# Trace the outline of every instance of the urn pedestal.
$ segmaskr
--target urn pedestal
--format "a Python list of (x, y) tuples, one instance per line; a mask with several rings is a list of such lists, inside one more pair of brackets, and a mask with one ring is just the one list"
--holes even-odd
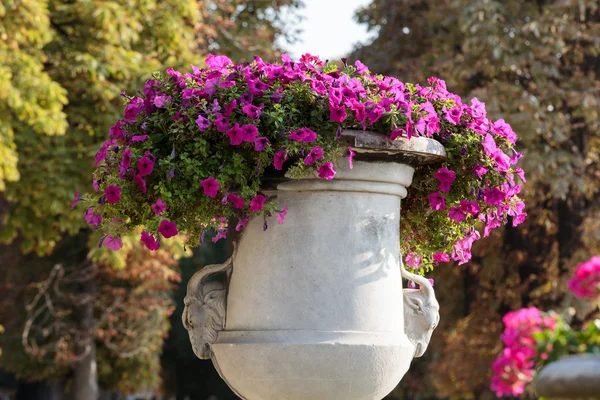
[[(266, 220), (269, 229), (263, 230), (264, 218), (252, 218), (234, 246), (233, 254), (224, 264), (206, 266), (189, 281), (183, 319), (195, 352), (200, 358), (210, 358), (222, 377), (239, 397), (248, 400), (379, 400), (392, 391), (407, 371), (413, 358), (422, 355), (439, 320), (438, 307), (432, 287), (426, 279), (403, 270), (399, 250), (400, 203), (411, 183), (415, 166), (421, 163), (440, 161), (445, 155), (443, 147), (437, 142), (424, 138), (390, 141), (375, 133), (346, 131), (341, 139), (352, 146), (357, 155), (352, 170), (343, 158), (336, 167), (337, 174), (332, 181), (311, 177), (279, 183), (268, 195), (276, 198), (280, 208), (289, 207), (285, 223), (280, 225), (273, 217)], [(402, 276), (420, 285), (420, 289), (402, 289)], [(220, 273), (224, 277), (217, 281), (210, 277)]]

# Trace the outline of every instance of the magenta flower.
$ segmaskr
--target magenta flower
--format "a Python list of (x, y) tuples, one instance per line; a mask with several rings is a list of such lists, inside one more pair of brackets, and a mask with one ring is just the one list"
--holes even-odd
[(240, 217), (237, 224), (235, 229), (239, 232), (240, 231), (246, 226), (249, 220), (249, 217), (247, 216), (243, 217)]
[(331, 121), (337, 122), (341, 123), (342, 122), (346, 119), (347, 115), (345, 106), (335, 106), (330, 104), (329, 108), (330, 112), (330, 117)]
[(133, 175), (134, 179), (134, 183), (136, 183), (140, 190), (144, 193), (146, 193), (147, 189), (145, 181), (141, 175), (140, 174), (136, 174), (134, 173)]
[(240, 127), (238, 123), (236, 123), (233, 127), (229, 129), (226, 133), (230, 140), (230, 144), (234, 146), (240, 145), (244, 140), (244, 133)]
[(287, 152), (283, 149), (282, 149), (274, 155), (274, 165), (275, 169), (280, 170), (282, 170), (283, 163), (287, 160)]
[(241, 197), (234, 193), (229, 193), (228, 196), (228, 200), (233, 206), (234, 207), (238, 209), (243, 209), (245, 206), (245, 200)]
[(139, 113), (144, 107), (144, 103), (142, 99), (138, 97), (135, 97), (130, 100), (125, 109), (124, 120), (131, 123), (136, 122), (136, 118)]
[(347, 157), (348, 159), (349, 169), (353, 169), (353, 159), (355, 155), (355, 153), (352, 148), (353, 147), (348, 147), (349, 154)]
[(167, 220), (162, 220), (159, 226), (158, 231), (162, 236), (166, 238), (170, 238), (177, 235), (178, 234), (178, 230), (176, 224)]
[(254, 140), (255, 150), (256, 151), (261, 151), (265, 150), (270, 142), (269, 142), (268, 138), (264, 137), (259, 137)]
[(118, 186), (112, 185), (108, 185), (105, 191), (106, 199), (106, 201), (111, 204), (114, 204), (120, 201), (120, 196), (121, 190)]
[(446, 207), (446, 201), (444, 196), (439, 193), (436, 192), (432, 193), (428, 196), (431, 208), (434, 210), (444, 210)]
[(594, 256), (587, 261), (580, 264), (576, 268), (574, 277), (568, 281), (568, 289), (580, 298), (595, 298), (600, 300), (600, 256)]
[(95, 155), (95, 161), (96, 159), (94, 166), (97, 167), (100, 163), (102, 161), (107, 157), (108, 152), (111, 147), (117, 143), (117, 139), (113, 139), (111, 140), (105, 141), (101, 147)]
[(421, 266), (422, 260), (422, 256), (416, 254), (416, 253), (412, 252), (405, 256), (405, 262), (409, 267), (414, 268), (418, 268)]
[(114, 237), (110, 235), (104, 239), (104, 246), (108, 247), (114, 251), (118, 251), (119, 250), (123, 247), (123, 243), (121, 238), (117, 237)]
[(250, 103), (246, 103), (242, 108), (242, 110), (249, 118), (254, 119), (258, 119), (260, 116), (264, 107), (264, 103), (259, 106), (255, 106)]
[(502, 118), (493, 123), (493, 131), (499, 135), (507, 139), (513, 146), (516, 142), (517, 137), (510, 125), (506, 123)]
[(198, 115), (197, 120), (196, 118), (196, 123), (200, 131), (204, 131), (209, 128), (211, 123), (209, 119), (202, 116), (203, 115)]
[(202, 187), (206, 196), (214, 198), (217, 194), (218, 190), (220, 189), (220, 185), (219, 182), (212, 177), (209, 177), (200, 182), (200, 184)]
[(359, 74), (363, 75), (369, 71), (368, 68), (368, 67), (358, 60), (356, 60), (354, 66), (355, 64), (356, 69)]
[(139, 175), (141, 176), (145, 176), (151, 174), (153, 169), (154, 163), (154, 162), (151, 158), (144, 156), (138, 160), (138, 165)]
[(151, 207), (155, 215), (159, 215), (166, 211), (166, 204), (160, 199), (158, 199), (155, 204), (154, 203)]
[(109, 131), (109, 136), (111, 139), (124, 140), (124, 133), (122, 129), (123, 123), (122, 119), (118, 121), (112, 126)]
[(304, 164), (308, 166), (308, 165), (312, 165), (318, 160), (322, 158), (323, 158), (324, 154), (323, 149), (319, 146), (315, 146), (306, 157), (304, 160)]
[(237, 102), (235, 99), (231, 101), (226, 107), (223, 115), (226, 117), (229, 117), (236, 108), (237, 106)]
[(249, 211), (252, 212), (256, 212), (262, 210), (267, 199), (268, 198), (262, 195), (258, 195), (252, 199), (250, 205)]
[(317, 171), (320, 178), (328, 180), (332, 180), (334, 177), (336, 173), (332, 162), (327, 162), (320, 166)]
[(126, 148), (124, 151), (121, 161), (121, 168), (126, 169), (130, 167), (132, 158), (131, 157), (131, 150), (130, 148)]
[(309, 143), (315, 141), (317, 138), (317, 134), (313, 131), (307, 128), (302, 128), (293, 131), (288, 135), (288, 139), (300, 142)]
[(453, 171), (445, 167), (442, 167), (435, 173), (434, 178), (437, 179), (440, 183), (437, 189), (443, 192), (447, 193), (450, 191), (452, 184), (456, 178), (456, 173)]
[(243, 135), (243, 140), (247, 142), (254, 142), (258, 135), (258, 130), (256, 126), (252, 124), (247, 124), (241, 127), (241, 128)]
[(132, 136), (131, 141), (132, 142), (142, 142), (148, 139), (149, 137), (149, 135), (135, 135), (137, 136)]
[(147, 232), (143, 231), (141, 235), (141, 240), (144, 244), (148, 250), (155, 251), (159, 249), (159, 245), (155, 238)]
[(94, 173), (93, 178), (92, 185), (95, 191), (98, 192), (100, 189), (99, 181), (96, 179), (96, 175)]
[(515, 172), (523, 182), (524, 184), (526, 181), (525, 175), (523, 169), (519, 168), (515, 168), (514, 172)]
[(478, 164), (476, 164), (472, 171), (473, 175), (480, 177), (484, 175), (488, 172), (488, 169)]
[(167, 104), (169, 104), (171, 101), (171, 96), (156, 96), (153, 101), (153, 104), (158, 108), (166, 108)]
[(440, 253), (435, 253), (433, 256), (434, 264), (435, 262), (437, 266), (437, 263), (444, 262), (450, 262), (450, 256), (447, 254), (439, 252)]
[(232, 60), (225, 56), (216, 56), (212, 54), (209, 54), (205, 61), (205, 62), (209, 68), (213, 69), (222, 70), (233, 65), (233, 64)]
[(450, 219), (455, 221), (458, 222), (462, 222), (466, 217), (466, 215), (460, 208), (456, 207), (453, 207), (448, 210), (448, 215)]
[(227, 117), (221, 114), (216, 114), (216, 117), (214, 123), (215, 126), (219, 132), (224, 133), (228, 131), (231, 127)]
[(213, 235), (212, 242), (215, 243), (222, 239), (226, 239), (227, 237), (227, 230), (225, 229), (221, 230), (220, 229), (214, 237)]
[(506, 194), (506, 193), (501, 190), (497, 187), (493, 187), (495, 188), (488, 189), (483, 191), (484, 199), (484, 200), (487, 204), (494, 205), (500, 205), (504, 201)]
[(482, 146), (484, 150), (485, 154), (486, 154), (493, 157), (493, 156), (497, 149), (497, 147), (496, 143), (491, 134), (487, 133), (489, 134), (486, 134), (483, 141), (482, 142)]
[(100, 213), (94, 213), (92, 207), (90, 207), (84, 212), (84, 217), (86, 221), (89, 225), (99, 225), (102, 221), (102, 217)]
[(283, 224), (286, 216), (288, 212), (288, 207), (286, 206), (283, 210), (279, 211), (277, 217), (278, 224)]
[(461, 200), (460, 203), (460, 210), (466, 213), (472, 214), (472, 215), (476, 216), (480, 211), (480, 207), (474, 202), (473, 201)]
[(82, 200), (80, 196), (79, 198), (79, 191), (75, 191), (73, 200), (72, 201), (71, 205), (71, 209), (74, 209), (78, 202), (80, 202)]
[(443, 109), (444, 117), (448, 122), (449, 122), (457, 126), (460, 122), (461, 117), (463, 113), (459, 108), (454, 108), (450, 110), (449, 110), (445, 108)]

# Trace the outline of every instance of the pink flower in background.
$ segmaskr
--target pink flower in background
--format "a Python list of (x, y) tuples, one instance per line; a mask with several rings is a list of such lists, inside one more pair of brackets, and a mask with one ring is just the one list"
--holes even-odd
[(264, 103), (259, 106), (255, 106), (250, 103), (246, 103), (242, 108), (242, 110), (249, 118), (254, 119), (258, 119), (262, 113), (262, 109), (264, 108)]
[(499, 135), (507, 139), (510, 143), (515, 144), (516, 142), (517, 136), (512, 129), (509, 124), (505, 123), (504, 119), (500, 119), (493, 123), (493, 131)]
[(247, 216), (243, 217), (240, 217), (237, 224), (235, 229), (239, 232), (240, 231), (246, 226), (249, 220), (249, 217)]
[(114, 204), (120, 201), (120, 196), (121, 190), (118, 186), (112, 185), (108, 185), (105, 191), (106, 199), (106, 201), (111, 204)]
[(405, 262), (409, 267), (414, 268), (418, 268), (421, 266), (422, 260), (422, 256), (416, 254), (416, 253), (412, 252), (405, 256)]
[(220, 185), (218, 181), (216, 181), (213, 177), (209, 177), (200, 182), (200, 184), (202, 187), (205, 195), (209, 197), (214, 197), (216, 196), (219, 189), (220, 189)]
[(134, 179), (134, 183), (136, 183), (140, 190), (144, 193), (146, 193), (147, 189), (145, 181), (141, 175), (140, 174), (136, 174), (134, 173), (133, 175)]
[(244, 136), (243, 140), (247, 142), (254, 142), (258, 135), (258, 130), (256, 126), (252, 124), (247, 124), (243, 126), (242, 125), (241, 129)]
[(594, 256), (588, 260), (578, 265), (574, 275), (568, 282), (568, 289), (580, 298), (595, 298), (600, 300), (600, 256)]
[(286, 216), (288, 212), (288, 207), (286, 206), (283, 210), (279, 211), (278, 212), (277, 218), (278, 224), (283, 224)]
[(444, 117), (448, 122), (449, 122), (455, 125), (457, 125), (460, 123), (460, 119), (463, 113), (459, 108), (454, 108), (450, 110), (449, 110), (445, 108), (443, 109)]
[(153, 101), (153, 104), (158, 108), (165, 108), (171, 101), (171, 96), (156, 96)]
[(132, 136), (131, 141), (134, 142), (142, 142), (148, 139), (149, 137), (149, 135), (135, 135), (137, 136)]
[(176, 224), (173, 222), (166, 220), (162, 220), (159, 226), (158, 231), (163, 237), (168, 238), (172, 237), (178, 234), (178, 230)]
[(144, 103), (142, 99), (138, 97), (135, 97), (130, 100), (125, 109), (124, 118), (126, 122), (132, 123), (136, 121), (136, 118), (139, 113), (144, 107)]
[(446, 201), (443, 195), (439, 194), (441, 193), (434, 192), (434, 193), (429, 194), (428, 198), (430, 203), (431, 208), (434, 210), (444, 210), (446, 207)]
[(495, 188), (488, 189), (483, 191), (484, 200), (487, 204), (492, 205), (497, 205), (502, 204), (506, 196), (506, 193), (501, 190), (497, 187), (493, 187)]
[(452, 220), (456, 221), (457, 222), (461, 222), (466, 218), (466, 214), (458, 207), (453, 207), (448, 210), (448, 217)]
[(155, 204), (154, 203), (151, 207), (155, 215), (159, 215), (166, 211), (166, 204), (160, 199), (158, 199)]
[(229, 117), (237, 107), (237, 102), (234, 98), (225, 108), (225, 110), (223, 114), (225, 117)]
[(141, 176), (145, 176), (151, 174), (153, 170), (154, 162), (151, 158), (144, 156), (138, 160), (138, 165), (139, 175)]
[(97, 167), (100, 163), (101, 161), (105, 160), (108, 154), (109, 149), (117, 143), (117, 139), (110, 139), (112, 140), (105, 141), (101, 147), (95, 155), (95, 162), (94, 166)]
[(480, 211), (480, 207), (474, 202), (473, 201), (461, 200), (460, 203), (460, 210), (466, 213), (472, 214), (472, 215), (476, 216)]
[(328, 180), (332, 180), (334, 177), (336, 173), (332, 162), (327, 162), (319, 167), (317, 171), (320, 178)]
[(452, 185), (456, 178), (456, 173), (453, 171), (445, 167), (442, 167), (435, 173), (434, 178), (440, 182), (438, 188), (441, 192), (448, 193), (450, 190)]
[(225, 56), (218, 56), (211, 54), (209, 54), (205, 61), (205, 62), (209, 68), (220, 70), (225, 69), (230, 66), (234, 66), (232, 60)]
[(435, 253), (433, 256), (434, 263), (445, 262), (450, 262), (450, 256), (447, 254), (437, 252), (439, 253)]
[(235, 146), (240, 145), (244, 140), (244, 133), (240, 127), (238, 123), (236, 123), (233, 127), (229, 129), (226, 133), (230, 140), (230, 145)]
[(256, 151), (261, 151), (265, 150), (270, 142), (269, 142), (268, 138), (264, 137), (259, 137), (254, 140), (255, 150)]
[(313, 164), (318, 160), (322, 158), (323, 158), (323, 151), (322, 147), (318, 146), (315, 146), (306, 157), (304, 160), (304, 164), (308, 166)]
[(275, 154), (274, 159), (274, 165), (275, 169), (280, 170), (282, 170), (283, 163), (287, 160), (287, 152), (283, 149), (281, 150)]
[(291, 141), (292, 140), (300, 142), (309, 143), (315, 141), (317, 137), (317, 134), (313, 131), (307, 128), (302, 128), (297, 130), (291, 131), (288, 137)]
[(228, 131), (231, 127), (227, 118), (227, 117), (221, 114), (216, 114), (216, 119), (215, 117), (214, 124), (215, 126), (219, 132), (224, 133)]
[(109, 137), (112, 139), (124, 140), (124, 133), (122, 129), (123, 123), (123, 122), (124, 121), (120, 120), (112, 126), (109, 131)]
[(123, 243), (121, 239), (117, 237), (114, 237), (109, 235), (105, 238), (104, 242), (104, 246), (108, 247), (114, 251), (118, 251), (119, 250), (123, 247)]
[(478, 177), (480, 177), (484, 175), (488, 172), (488, 169), (478, 164), (473, 168), (472, 174)]
[(264, 195), (258, 195), (252, 199), (250, 205), (249, 211), (252, 212), (256, 212), (262, 210), (267, 199)]
[(228, 196), (228, 200), (235, 208), (239, 209), (243, 209), (245, 206), (245, 202), (243, 198), (234, 193), (230, 193)]
[(342, 122), (346, 119), (347, 115), (345, 106), (338, 106), (330, 104), (329, 107), (330, 113), (330, 117), (331, 121), (337, 122), (341, 123)]
[(524, 184), (526, 181), (525, 175), (523, 169), (519, 168), (515, 168), (514, 170), (516, 175), (521, 179)]
[(347, 156), (348, 160), (349, 168), (352, 169), (353, 169), (353, 159), (355, 155), (355, 153), (352, 148), (353, 147), (348, 147), (349, 155)]
[(144, 244), (148, 250), (154, 251), (158, 250), (159, 246), (159, 245), (155, 238), (147, 232), (145, 232), (145, 231), (141, 233), (141, 239), (140, 239)]

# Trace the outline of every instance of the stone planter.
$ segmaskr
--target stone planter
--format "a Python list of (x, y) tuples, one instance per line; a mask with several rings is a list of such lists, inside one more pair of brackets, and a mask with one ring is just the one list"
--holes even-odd
[(600, 399), (600, 355), (584, 354), (568, 356), (545, 366), (538, 374), (535, 382), (537, 394), (545, 398), (556, 400), (578, 399), (585, 400)]
[[(251, 400), (378, 400), (387, 395), (400, 381), (408, 369), (413, 358), (422, 355), (439, 320), (438, 305), (432, 287), (426, 279), (409, 273), (402, 268), (399, 253), (400, 200), (405, 197), (417, 164), (440, 161), (446, 156), (442, 145), (427, 138), (390, 141), (377, 134), (368, 132), (346, 131), (341, 140), (353, 147), (357, 154), (353, 169), (349, 169), (345, 158), (337, 164), (335, 180), (327, 181), (313, 177), (279, 183), (269, 195), (276, 196), (280, 206), (290, 208), (284, 224), (278, 226), (274, 217), (267, 219), (268, 229), (263, 232), (263, 218), (252, 219), (239, 238), (231, 256), (224, 264), (207, 266), (195, 274), (188, 285), (183, 322), (189, 333), (194, 351), (199, 358), (211, 359), (222, 377), (240, 398)], [(402, 289), (402, 276), (420, 285), (421, 289)], [(225, 275), (222, 280), (214, 280), (214, 274)]]

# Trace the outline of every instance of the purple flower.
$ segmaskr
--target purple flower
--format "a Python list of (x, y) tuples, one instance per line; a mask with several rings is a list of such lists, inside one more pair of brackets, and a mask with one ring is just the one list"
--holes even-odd
[(453, 171), (445, 167), (442, 167), (435, 173), (434, 178), (437, 179), (440, 183), (437, 189), (443, 192), (447, 193), (450, 191), (452, 184), (456, 178), (456, 173)]
[(222, 239), (226, 239), (227, 237), (227, 230), (225, 229), (217, 231), (217, 235), (213, 236), (212, 241), (214, 243), (215, 243)]
[(123, 120), (119, 120), (110, 128), (109, 135), (111, 139), (125, 140), (124, 139), (124, 133), (122, 129), (123, 124)]
[(265, 137), (259, 137), (254, 140), (255, 150), (256, 151), (261, 151), (265, 150), (269, 143), (270, 143), (268, 139)]
[(242, 108), (242, 110), (249, 118), (254, 119), (258, 119), (260, 116), (264, 107), (264, 103), (259, 106), (255, 106), (249, 103), (245, 104)]
[(486, 117), (486, 113), (485, 104), (477, 99), (475, 96), (471, 101), (470, 114), (474, 119), (478, 120), (482, 119)]
[(229, 130), (231, 127), (227, 118), (227, 117), (221, 114), (216, 114), (216, 117), (214, 122), (215, 126), (219, 132), (223, 133)]
[(220, 189), (220, 185), (218, 181), (216, 181), (213, 177), (209, 177), (200, 182), (200, 184), (202, 187), (206, 196), (214, 198), (217, 194), (218, 190)]
[(245, 202), (243, 198), (233, 193), (229, 193), (228, 198), (228, 200), (233, 206), (234, 207), (238, 209), (243, 209), (245, 206)]
[(365, 73), (369, 71), (368, 68), (368, 67), (358, 60), (356, 60), (355, 63), (356, 70), (359, 74), (364, 75)]
[(235, 228), (238, 232), (246, 226), (249, 220), (249, 217), (247, 216), (243, 217), (240, 217), (238, 221), (238, 223)]
[(472, 215), (476, 216), (480, 211), (480, 207), (474, 202), (473, 201), (461, 200), (460, 203), (460, 210), (466, 213), (472, 214)]
[(149, 135), (135, 135), (137, 136), (132, 136), (131, 141), (134, 142), (142, 142), (148, 139), (149, 137)]
[(96, 154), (95, 157), (96, 162), (95, 162), (94, 166), (97, 167), (100, 163), (102, 161), (107, 157), (108, 152), (111, 147), (117, 143), (117, 139), (113, 139), (111, 140), (105, 141), (101, 147)]
[(472, 171), (473, 175), (480, 177), (484, 175), (488, 172), (488, 169), (478, 164), (476, 164)]
[(155, 204), (154, 203), (151, 207), (155, 215), (159, 215), (166, 211), (166, 206), (164, 202), (160, 199), (158, 199)]
[(308, 154), (304, 160), (304, 164), (308, 166), (309, 165), (313, 165), (316, 161), (324, 157), (323, 149), (319, 146), (315, 146), (315, 147), (311, 149), (310, 153)]
[(313, 131), (305, 127), (297, 130), (291, 131), (289, 135), (288, 134), (288, 139), (300, 142), (309, 143), (315, 141), (317, 138), (317, 134)]
[(282, 149), (274, 155), (274, 166), (276, 170), (282, 170), (283, 163), (287, 160), (287, 152), (283, 149)]
[(327, 162), (319, 167), (317, 171), (320, 178), (328, 180), (332, 180), (334, 177), (336, 173), (332, 162)]
[(208, 67), (212, 69), (221, 70), (225, 69), (230, 66), (234, 66), (232, 60), (225, 56), (216, 56), (212, 54), (209, 54), (205, 61)]
[(148, 250), (154, 251), (158, 250), (159, 246), (159, 245), (155, 238), (147, 232), (143, 231), (141, 235), (141, 240), (144, 244)]
[(153, 104), (158, 108), (165, 108), (167, 104), (171, 102), (171, 96), (156, 96), (153, 101)]
[(104, 240), (104, 246), (108, 247), (114, 251), (118, 251), (119, 250), (123, 247), (123, 243), (121, 239), (120, 238), (109, 235)]
[(459, 208), (457, 207), (453, 207), (448, 210), (448, 217), (452, 220), (456, 221), (457, 222), (461, 222), (466, 218), (466, 214)]
[(95, 179), (96, 175), (94, 173), (93, 178), (92, 185), (94, 189), (96, 192), (100, 190), (100, 188), (99, 181)]
[(460, 119), (463, 113), (459, 108), (454, 108), (450, 110), (449, 110), (445, 108), (443, 109), (444, 117), (448, 122), (449, 122), (455, 125), (457, 125), (460, 123)]
[(240, 145), (244, 140), (244, 133), (240, 127), (238, 123), (236, 123), (233, 127), (229, 129), (226, 133), (230, 140), (230, 144), (234, 146)]
[(170, 169), (167, 175), (170, 182), (172, 180), (175, 174), (175, 167), (174, 167)]
[(144, 156), (138, 160), (138, 165), (139, 175), (141, 176), (145, 176), (151, 174), (153, 169), (154, 163), (154, 161), (150, 158), (146, 156)]
[(434, 264), (436, 264), (440, 262), (449, 262), (450, 260), (450, 256), (444, 253), (438, 252), (440, 253), (435, 253), (433, 256)]
[(71, 209), (74, 209), (78, 202), (80, 202), (82, 200), (80, 196), (79, 195), (79, 191), (75, 191), (73, 200), (72, 201), (71, 205)]
[(369, 123), (369, 124), (373, 124), (381, 118), (383, 114), (384, 110), (383, 108), (378, 105), (377, 104), (367, 115), (367, 119)]
[(509, 170), (510, 166), (510, 159), (502, 150), (498, 148), (492, 155), (492, 158), (495, 160), (496, 164), (495, 170), (499, 171), (500, 172), (506, 172)]
[(486, 134), (483, 141), (482, 142), (482, 146), (484, 150), (485, 154), (486, 154), (493, 157), (494, 154), (497, 150), (497, 146), (491, 134), (487, 133), (489, 134)]
[(443, 195), (439, 194), (441, 193), (434, 192), (434, 193), (429, 194), (428, 198), (430, 203), (431, 208), (434, 210), (444, 210), (446, 207), (446, 201)]
[(258, 130), (256, 126), (252, 124), (247, 124), (241, 127), (241, 128), (244, 138), (243, 140), (247, 142), (254, 142), (258, 135)]
[(196, 118), (196, 123), (200, 131), (204, 131), (209, 128), (211, 123), (209, 119), (202, 116), (203, 115), (198, 115), (197, 120)]
[(130, 123), (135, 122), (137, 116), (144, 106), (143, 98), (135, 97), (130, 100), (125, 109), (124, 120)]
[(102, 217), (100, 213), (94, 213), (92, 207), (90, 207), (84, 212), (84, 217), (86, 221), (89, 225), (99, 225), (102, 221)]
[(225, 110), (223, 114), (225, 117), (229, 117), (236, 108), (237, 106), (237, 102), (234, 98), (225, 108)]
[(506, 123), (502, 118), (493, 123), (493, 131), (499, 135), (505, 138), (514, 145), (516, 142), (517, 137), (510, 125)]
[(497, 187), (493, 187), (495, 188), (488, 189), (483, 191), (484, 197), (484, 201), (488, 204), (493, 205), (497, 205), (502, 204), (505, 198), (506, 194), (506, 193), (501, 190)]
[(523, 169), (519, 168), (515, 168), (514, 172), (518, 175), (523, 182), (524, 183), (526, 182), (525, 175)]
[(168, 238), (172, 237), (178, 234), (178, 230), (176, 224), (167, 220), (162, 220), (159, 226), (158, 231), (163, 237)]
[(288, 212), (288, 207), (286, 206), (283, 210), (279, 211), (278, 212), (277, 218), (278, 224), (283, 224), (286, 216)]
[(142, 176), (143, 175), (133, 173), (134, 181), (138, 186), (140, 190), (144, 193), (146, 193), (147, 189), (146, 184)]
[(329, 107), (330, 113), (330, 117), (331, 121), (337, 122), (341, 123), (342, 122), (346, 119), (347, 115), (345, 106), (337, 106), (330, 104)]
[(252, 199), (250, 205), (249, 211), (252, 212), (256, 212), (262, 210), (267, 199), (264, 195), (258, 195)]
[(120, 194), (121, 190), (118, 186), (112, 185), (108, 185), (105, 191), (106, 199), (108, 203), (112, 204), (116, 203), (120, 201)]

